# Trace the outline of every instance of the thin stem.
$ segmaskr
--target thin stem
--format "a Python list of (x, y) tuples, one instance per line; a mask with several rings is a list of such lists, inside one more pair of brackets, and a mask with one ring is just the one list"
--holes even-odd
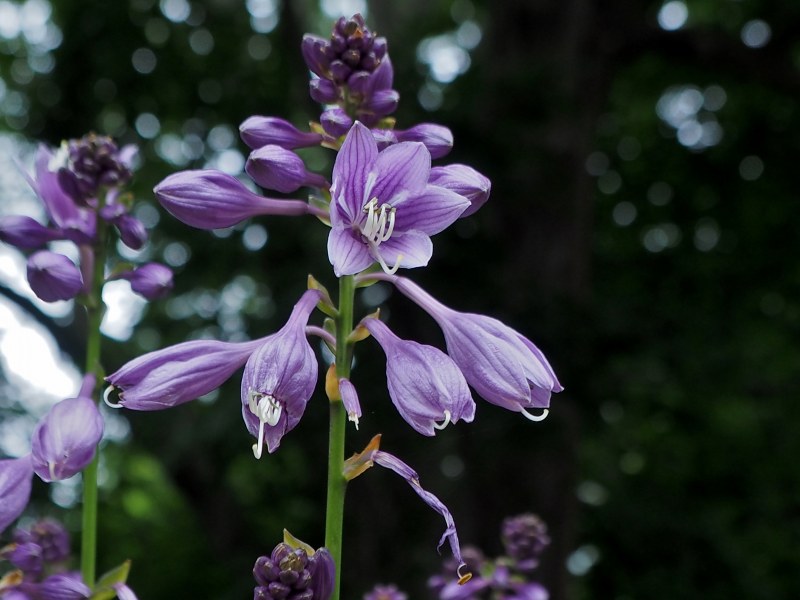
[[(330, 600), (339, 600), (340, 592), (343, 516), (346, 481), (343, 475), (345, 433), (346, 425), (346, 412), (341, 401), (333, 401), (330, 406), (329, 455), (325, 545), (331, 554), (335, 564), (336, 573), (333, 593)], [(353, 313), (354, 281), (352, 276), (343, 276), (339, 283), (339, 316), (336, 322), (336, 368), (338, 377), (349, 377), (350, 371), (352, 347), (346, 340), (353, 328)]]
[[(104, 375), (100, 361), (101, 337), (100, 328), (105, 308), (102, 298), (102, 289), (104, 281), (104, 273), (107, 226), (98, 218), (97, 231), (97, 246), (88, 249), (89, 259), (93, 260), (91, 272), (91, 281), (86, 300), (87, 322), (87, 340), (85, 374), (95, 374), (95, 387), (91, 396), (99, 402), (99, 388)], [(99, 446), (93, 460), (84, 470), (82, 475), (83, 487), (81, 555), (81, 572), (83, 580), (90, 587), (94, 586), (96, 573), (97, 535), (97, 516), (98, 494), (97, 475), (99, 459)]]

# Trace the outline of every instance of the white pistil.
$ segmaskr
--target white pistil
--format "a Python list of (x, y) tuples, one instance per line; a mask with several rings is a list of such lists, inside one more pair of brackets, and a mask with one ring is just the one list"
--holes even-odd
[(549, 413), (549, 409), (543, 409), (542, 415), (535, 415), (528, 412), (523, 408), (521, 408), (520, 411), (526, 418), (532, 421), (537, 422), (543, 421), (547, 417)]
[(263, 438), (265, 424), (275, 426), (278, 422), (282, 412), (282, 408), (279, 402), (271, 395), (255, 391), (251, 389), (248, 393), (248, 408), (259, 420), (259, 430), (257, 443), (253, 445), (253, 452), (256, 459), (260, 459), (263, 453)]
[(433, 427), (438, 430), (443, 430), (451, 421), (451, 414), (449, 410), (444, 410), (444, 421), (440, 424), (434, 422)]

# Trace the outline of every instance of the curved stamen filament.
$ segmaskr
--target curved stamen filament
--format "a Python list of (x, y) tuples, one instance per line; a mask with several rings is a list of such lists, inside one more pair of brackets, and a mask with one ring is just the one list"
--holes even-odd
[(543, 409), (542, 415), (535, 415), (528, 412), (523, 408), (521, 408), (520, 411), (526, 418), (532, 421), (537, 422), (543, 421), (547, 417), (549, 413), (549, 409)]
[(106, 405), (112, 408), (118, 409), (124, 406), (120, 403), (114, 403), (110, 401), (110, 395), (117, 389), (113, 385), (109, 385), (105, 390), (103, 394), (103, 400)]
[(388, 240), (391, 236), (394, 230), (396, 209), (390, 205), (384, 204), (378, 207), (378, 198), (373, 198), (364, 206), (364, 210), (367, 214), (366, 219), (361, 229), (362, 233), (368, 241), (377, 246), (382, 242)]
[(444, 410), (444, 421), (440, 424), (434, 422), (433, 427), (438, 430), (443, 430), (451, 421), (451, 414), (449, 410)]
[(282, 412), (282, 408), (279, 402), (271, 394), (264, 394), (253, 390), (249, 390), (248, 395), (248, 408), (259, 420), (258, 442), (252, 447), (255, 458), (260, 459), (263, 453), (264, 429), (265, 425), (274, 426), (278, 423)]

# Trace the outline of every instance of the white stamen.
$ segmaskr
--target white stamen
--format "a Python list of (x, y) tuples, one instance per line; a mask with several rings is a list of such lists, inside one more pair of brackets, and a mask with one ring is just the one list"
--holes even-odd
[(353, 422), (356, 429), (357, 431), (359, 428), (359, 420), (358, 416), (354, 413), (349, 413), (348, 416), (348, 421)]
[(256, 459), (260, 459), (263, 453), (263, 449), (264, 429), (265, 425), (275, 426), (279, 422), (282, 411), (282, 405), (271, 395), (255, 391), (251, 389), (248, 393), (248, 408), (259, 420), (259, 430), (257, 443), (253, 445), (253, 452)]
[(396, 209), (390, 205), (384, 204), (378, 207), (378, 198), (372, 198), (364, 207), (364, 211), (367, 215), (361, 231), (364, 236), (371, 245), (378, 246), (383, 242), (388, 240), (392, 235), (395, 223), (395, 217)]
[(48, 465), (49, 469), (49, 472), (51, 481), (54, 481), (58, 479), (56, 476), (55, 469), (56, 463), (53, 461), (49, 461)]
[(526, 418), (532, 421), (537, 422), (543, 421), (547, 417), (549, 413), (549, 409), (543, 409), (542, 415), (534, 415), (528, 412), (523, 408), (521, 408), (520, 411)]
[(118, 409), (124, 406), (120, 403), (112, 403), (109, 399), (110, 395), (116, 388), (112, 385), (105, 389), (103, 395), (103, 399), (105, 404), (112, 408)]
[(438, 430), (443, 430), (451, 421), (451, 414), (449, 410), (444, 410), (444, 420), (441, 424), (433, 423), (433, 427)]

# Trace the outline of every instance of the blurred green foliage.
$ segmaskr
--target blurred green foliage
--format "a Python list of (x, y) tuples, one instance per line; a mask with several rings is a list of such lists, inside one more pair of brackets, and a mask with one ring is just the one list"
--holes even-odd
[[(482, 211), (437, 237), (432, 267), (410, 275), (449, 305), (501, 317), (541, 345), (566, 386), (547, 421), (535, 425), (481, 402), (475, 424), (421, 440), (393, 411), (384, 388), (382, 355), (363, 343), (354, 375), (365, 411), (361, 431), (350, 434), (348, 448), (357, 452), (376, 431), (384, 431), (384, 447), (407, 461), (454, 512), (462, 541), (497, 552), (499, 522), (509, 514), (535, 510), (548, 521), (554, 541), (541, 572), (555, 599), (797, 598), (800, 588), (795, 572), (800, 535), (798, 441), (800, 374), (797, 168), (800, 4), (765, 1), (703, 0), (675, 2), (417, 1), (369, 4), (371, 27), (388, 37), (401, 100), (399, 126), (430, 120), (452, 127), (457, 145), (447, 161), (471, 164), (493, 179), (493, 198)], [(298, 48), (304, 30), (324, 34), (330, 19), (311, 1), (135, 0), (125, 2), (53, 2), (51, 22), (62, 34), (48, 50), (22, 36), (0, 38), (0, 129), (53, 144), (95, 129), (141, 145), (143, 162), (133, 185), (142, 205), (153, 204), (150, 190), (165, 174), (238, 158), (237, 125), (251, 114), (282, 116), (299, 125), (316, 118)], [(132, 584), (141, 598), (240, 598), (249, 596), (251, 563), (280, 540), (283, 526), (315, 546), (323, 541), (326, 413), (321, 393), (278, 452), (254, 464), (241, 418), (236, 380), (213, 398), (163, 413), (129, 415), (133, 433), (124, 445), (106, 447), (106, 470), (115, 474), (103, 490), (101, 570), (133, 557)], [(190, 230), (160, 210), (148, 252), (177, 266), (175, 296), (150, 305), (132, 341), (106, 343), (108, 370), (146, 350), (205, 334), (230, 340), (277, 330), (303, 288), (307, 271), (335, 289), (324, 252), (326, 230), (309, 220), (258, 220), (269, 236), (263, 250), (247, 250), (245, 225), (220, 234)], [(344, 585), (351, 599), (378, 581), (395, 580), (416, 598), (424, 597), (425, 578), (440, 568), (434, 548), (442, 523), (389, 473), (371, 472), (352, 483), (347, 501)], [(464, 23), (478, 27), (480, 44), (460, 46), (470, 65), (451, 81), (438, 81), (423, 59), (436, 36), (476, 33)], [(442, 344), (432, 322), (401, 297), (389, 297), (383, 312), (401, 336)], [(659, 25), (667, 6), (688, 8), (688, 20), (672, 32)], [(305, 158), (318, 170), (329, 169), (332, 155), (314, 151)], [(38, 486), (36, 510), (45, 510), (47, 489)]]

